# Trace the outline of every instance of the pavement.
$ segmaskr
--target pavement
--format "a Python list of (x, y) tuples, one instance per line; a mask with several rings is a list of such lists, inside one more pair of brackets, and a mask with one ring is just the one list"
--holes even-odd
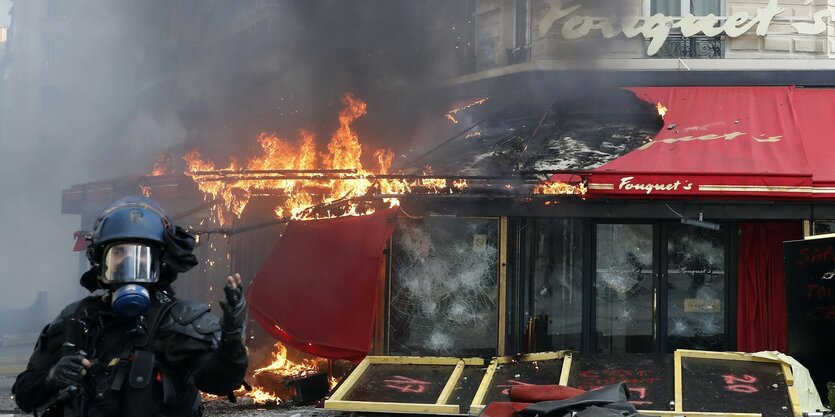
[[(204, 405), (204, 417), (347, 417), (349, 413), (332, 411), (310, 406), (262, 405), (254, 404), (247, 399), (239, 399), (238, 403), (234, 404), (225, 399), (208, 401)], [(7, 417), (24, 415), (16, 408), (11, 391), (12, 387), (15, 381), (17, 374), (24, 370), (29, 356), (16, 355), (9, 356), (0, 356), (0, 417)]]

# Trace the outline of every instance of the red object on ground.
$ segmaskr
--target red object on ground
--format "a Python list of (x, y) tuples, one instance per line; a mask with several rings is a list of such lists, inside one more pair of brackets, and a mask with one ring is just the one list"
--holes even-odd
[(321, 357), (347, 359), (359, 362), (372, 346), (373, 328), (377, 308), (378, 274), (386, 242), (393, 233), (398, 207), (377, 212), (372, 215), (290, 223), (270, 256), (255, 277), (247, 292), (248, 305), (252, 316), (267, 332), (282, 342), (302, 351)]
[(522, 414), (518, 413), (532, 404), (531, 403), (511, 402), (492, 402), (483, 409), (479, 415), (479, 417), (518, 417)]
[(588, 181), (588, 197), (665, 198), (675, 197), (808, 199), (835, 198), (835, 165), (828, 161), (830, 150), (829, 137), (835, 129), (835, 89), (802, 89), (791, 87), (638, 87), (628, 89), (645, 102), (663, 105), (667, 110), (662, 128), (653, 140), (641, 147), (591, 171)]
[(581, 389), (559, 385), (526, 385), (524, 386), (515, 386), (510, 389), (509, 393), (510, 401), (515, 402), (533, 403), (537, 402), (568, 399), (587, 392)]

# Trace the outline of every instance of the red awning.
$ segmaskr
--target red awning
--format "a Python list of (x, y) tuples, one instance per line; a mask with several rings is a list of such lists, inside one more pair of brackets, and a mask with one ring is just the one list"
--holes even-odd
[(378, 279), (384, 248), (395, 227), (396, 208), (382, 211), (366, 216), (290, 223), (269, 258), (255, 277), (247, 292), (250, 312), (257, 322), (269, 333), (281, 341), (302, 351), (322, 357), (358, 360), (365, 356), (371, 347), (377, 303)]
[(589, 176), (587, 196), (660, 197), (803, 198), (835, 197), (835, 168), (828, 162), (829, 142), (835, 137), (835, 89), (798, 89), (791, 87), (642, 87), (628, 89), (645, 101), (666, 107), (665, 125), (656, 136), (642, 147), (593, 170)]

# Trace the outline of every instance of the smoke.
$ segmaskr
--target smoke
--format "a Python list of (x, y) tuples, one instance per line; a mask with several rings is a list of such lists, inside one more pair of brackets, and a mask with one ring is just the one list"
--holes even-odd
[(14, 2), (14, 59), (0, 74), (7, 76), (6, 109), (0, 130), (0, 176), (0, 194), (5, 199), (0, 211), (5, 237), (0, 245), (0, 262), (4, 267), (2, 286), (15, 290), (0, 292), (0, 306), (15, 308), (31, 305), (38, 290), (48, 290), (51, 317), (64, 305), (82, 295), (77, 276), (87, 262), (71, 250), (73, 231), (91, 227), (74, 215), (61, 215), (61, 191), (72, 185), (146, 175), (158, 153), (173, 154), (177, 160), (191, 148), (199, 148), (205, 156), (225, 163), (230, 156), (246, 157), (257, 148), (256, 135), (265, 131), (294, 140), (299, 129), (312, 130), (324, 144), (337, 124), (342, 95), (349, 92), (368, 103), (368, 116), (356, 125), (365, 144), (390, 147), (410, 141), (428, 113), (440, 120), (442, 113), (432, 107), (443, 101), (425, 93), (429, 85), (450, 74), (458, 35), (449, 19), (460, 14), (464, 1), (314, 0), (139, 2), (127, 0), (91, 0), (76, 2), (34, 0)]
[[(400, 155), (444, 119), (449, 100), (438, 86), (443, 79), (455, 74), (464, 50), (474, 42), (471, 0), (191, 0), (175, 1), (92, 0), (74, 1), (31, 0), (14, 2), (13, 60), (0, 74), (6, 77), (5, 105), (0, 132), (0, 194), (5, 199), (0, 211), (5, 238), (0, 246), (0, 261), (5, 269), (1, 284), (16, 291), (0, 292), (0, 305), (21, 307), (31, 304), (38, 290), (48, 290), (52, 313), (81, 294), (76, 280), (85, 261), (72, 251), (72, 232), (91, 225), (80, 223), (77, 215), (61, 215), (61, 190), (77, 184), (139, 176), (148, 173), (158, 153), (173, 154), (176, 160), (194, 147), (205, 157), (225, 164), (232, 155), (242, 159), (257, 151), (256, 135), (266, 131), (294, 141), (300, 128), (312, 131), (323, 146), (337, 125), (342, 96), (349, 92), (368, 103), (368, 115), (353, 125), (367, 147), (391, 147)], [(589, 15), (608, 15), (619, 10), (596, 13), (592, 6), (608, 4), (601, 0), (588, 3)], [(601, 49), (580, 47), (569, 54)]]

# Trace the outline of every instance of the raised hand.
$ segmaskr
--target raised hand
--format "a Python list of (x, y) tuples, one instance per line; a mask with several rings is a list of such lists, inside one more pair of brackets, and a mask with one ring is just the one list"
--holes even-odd
[(236, 336), (240, 338), (243, 328), (246, 310), (246, 301), (243, 295), (243, 289), (240, 274), (236, 273), (227, 278), (227, 283), (223, 288), (225, 295), (225, 300), (220, 301), (220, 306), (223, 311), (222, 328), (225, 337), (229, 337)]

